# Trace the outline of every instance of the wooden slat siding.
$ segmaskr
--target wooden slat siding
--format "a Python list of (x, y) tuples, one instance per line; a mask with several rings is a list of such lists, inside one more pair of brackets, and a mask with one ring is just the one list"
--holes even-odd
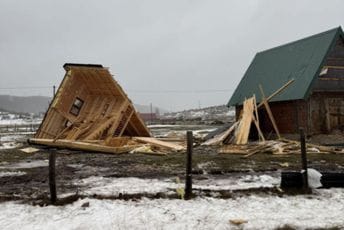
[(118, 102), (116, 107), (112, 110), (116, 113), (111, 116), (116, 116), (118, 118), (107, 131), (107, 134), (108, 138), (111, 138), (115, 136), (115, 132), (118, 127), (122, 115), (122, 111), (128, 106), (129, 102), (127, 101), (120, 101), (122, 102)]
[(127, 119), (126, 120), (125, 125), (124, 123), (124, 128), (122, 129), (120, 135), (118, 136), (122, 136), (129, 123), (131, 119), (131, 118), (135, 112), (134, 107), (133, 109), (130, 105), (130, 109), (129, 113), (126, 114)]
[[(342, 118), (338, 118), (335, 116), (331, 115), (331, 111), (335, 111), (339, 109), (344, 110), (344, 92), (332, 93), (320, 92), (316, 92), (318, 93), (313, 93), (311, 100), (312, 106), (312, 133), (316, 134), (321, 133), (326, 133), (329, 128), (331, 132), (334, 129), (339, 128), (344, 125), (344, 122)], [(330, 113), (328, 117), (326, 116), (327, 112), (326, 105), (326, 100), (330, 100), (329, 107)], [(331, 121), (327, 121), (328, 118)]]
[(337, 58), (333, 58), (329, 57), (327, 60), (325, 65), (328, 66), (344, 66), (344, 59), (343, 57)]
[(122, 115), (122, 117), (118, 126), (114, 133), (114, 136), (122, 136), (122, 135), (128, 124), (134, 112), (134, 111), (133, 107), (129, 104), (128, 104), (127, 108)]
[(88, 136), (86, 136), (85, 140), (93, 140), (98, 139), (98, 137), (102, 135), (103, 132), (111, 126), (113, 122), (115, 122), (116, 117), (111, 117), (113, 118), (107, 118), (101, 119), (97, 126), (92, 131)]
[(59, 115), (60, 116), (60, 114), (59, 114), (55, 111), (51, 111), (49, 115), (50, 122), (48, 122), (44, 128), (44, 133), (55, 134), (59, 131), (56, 131), (56, 127), (57, 123), (54, 121), (57, 121)]
[(99, 103), (106, 105), (105, 104), (107, 100), (104, 98), (100, 97), (96, 97), (92, 102), (91, 98), (90, 100), (92, 104), (93, 105), (90, 113), (85, 121), (85, 124), (83, 129), (80, 133), (77, 139), (85, 139), (91, 133), (93, 129), (97, 127), (101, 121), (102, 115), (101, 117), (101, 113), (102, 111), (98, 108), (102, 108), (99, 105)]
[(129, 121), (128, 126), (127, 124), (128, 130), (131, 132), (131, 136), (138, 136), (135, 134), (140, 133), (139, 128), (135, 126), (135, 121), (134, 123), (135, 115), (136, 114), (132, 115), (132, 117)]
[(85, 133), (85, 135), (84, 139), (88, 140), (92, 140), (95, 135), (94, 134), (99, 131), (97, 130), (93, 130), (98, 128), (96, 127), (102, 124), (101, 123), (105, 121), (104, 116), (102, 116), (102, 114), (104, 107), (107, 102), (107, 100), (105, 99), (103, 100), (102, 100), (100, 105), (98, 105), (98, 109), (96, 111), (93, 116), (93, 122), (92, 127), (89, 131)]
[(46, 113), (40, 126), (35, 135), (35, 137), (38, 137), (43, 138), (44, 136), (44, 131), (46, 134), (46, 128), (48, 124), (48, 122), (44, 123), (43, 121), (49, 121), (50, 119), (51, 113), (50, 108), (55, 106), (58, 103), (61, 96), (61, 93), (64, 91), (62, 90), (65, 86), (67, 81), (71, 74), (71, 71), (67, 71), (64, 76), (62, 81), (49, 107), (47, 112)]
[(130, 121), (132, 127), (135, 131), (136, 135), (139, 133), (141, 133), (142, 136), (150, 136), (150, 133), (148, 129), (144, 126), (141, 124), (145, 124), (143, 122), (137, 113), (134, 113)]

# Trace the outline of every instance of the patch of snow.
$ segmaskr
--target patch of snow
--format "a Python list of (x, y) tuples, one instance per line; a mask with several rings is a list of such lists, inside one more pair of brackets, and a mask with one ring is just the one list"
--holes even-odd
[(5, 136), (0, 136), (0, 141), (3, 142), (12, 142), (23, 138), (23, 135), (7, 135)]
[(193, 118), (201, 118), (205, 116), (207, 114), (206, 111), (201, 111), (203, 110), (199, 111), (191, 111), (190, 113), (190, 117)]
[(43, 119), (25, 119), (13, 117), (10, 117), (6, 119), (0, 119), (0, 125), (25, 125), (36, 124), (40, 124), (42, 120)]
[(131, 177), (121, 178), (112, 178), (98, 177), (94, 176), (88, 178), (76, 181), (74, 182), (78, 186), (84, 186), (88, 187), (84, 190), (81, 188), (84, 194), (113, 195), (119, 195), (119, 193), (125, 194), (148, 193), (168, 192), (171, 189), (176, 189), (178, 185), (171, 180), (143, 179)]
[(151, 128), (167, 128), (176, 127), (180, 127), (180, 125), (176, 125), (162, 124), (158, 124), (154, 125), (149, 125), (146, 127)]
[(13, 164), (0, 166), (0, 169), (13, 169), (11, 168), (18, 169), (30, 168), (43, 167), (47, 167), (49, 162), (47, 161), (49, 160), (34, 160), (36, 161), (22, 162), (21, 162)]
[(196, 137), (202, 138), (204, 137), (211, 132), (215, 131), (217, 129), (215, 128), (210, 128), (212, 129), (207, 129), (195, 130), (193, 131), (193, 135)]
[(0, 172), (0, 177), (13, 176), (19, 176), (27, 174), (25, 173), (27, 172), (17, 171), (8, 171), (6, 172)]
[[(0, 204), (0, 226), (4, 229), (62, 229), (117, 229), (238, 229), (238, 226), (232, 225), (229, 220), (240, 219), (248, 221), (239, 226), (239, 229), (274, 229), (286, 226), (297, 229), (336, 228), (340, 229), (344, 228), (343, 214), (344, 210), (344, 189), (326, 191), (326, 197), (321, 194), (315, 195), (286, 196), (282, 197), (274, 196), (246, 196), (234, 199), (197, 198), (189, 201), (164, 199), (144, 199), (137, 201), (111, 200), (82, 199), (65, 206), (49, 206), (43, 207), (20, 204), (16, 202), (5, 202)], [(81, 207), (88, 202), (90, 207)]]
[(80, 169), (84, 167), (84, 164), (67, 164), (68, 167), (71, 167), (76, 169)]
[[(112, 195), (119, 195), (119, 193), (125, 194), (148, 193), (154, 193), (174, 191), (180, 187), (184, 187), (184, 184), (180, 184), (176, 183), (176, 178), (171, 178), (162, 180), (154, 179), (144, 179), (132, 177), (114, 178), (108, 178), (95, 176), (73, 182), (78, 186), (83, 186), (79, 189), (85, 194)], [(247, 176), (223, 178), (224, 179), (215, 178), (209, 177), (211, 178), (199, 180), (195, 179), (193, 181), (193, 188), (203, 190), (212, 190), (216, 191), (221, 190), (233, 190), (266, 187), (274, 187), (280, 185), (280, 179), (267, 175), (262, 175), (258, 176), (254, 175), (247, 175)]]
[(19, 147), (23, 144), (17, 142), (23, 142), (27, 137), (24, 133), (23, 135), (11, 134), (13, 135), (9, 135), (1, 136), (0, 134), (0, 150), (3, 149), (11, 149)]
[(230, 110), (225, 114), (230, 117), (234, 117), (235, 115), (235, 110)]
[(280, 178), (273, 177), (269, 175), (249, 175), (245, 176), (242, 176), (238, 178), (215, 179), (209, 179), (205, 180), (195, 181), (193, 185), (193, 188), (197, 189), (201, 189), (214, 190), (214, 191), (219, 190), (236, 190), (256, 188), (266, 187), (264, 188), (270, 187), (268, 188), (279, 186), (280, 182)]
[(19, 147), (23, 144), (19, 143), (13, 142), (6, 142), (1, 144), (0, 145), (0, 150), (5, 149), (11, 149)]

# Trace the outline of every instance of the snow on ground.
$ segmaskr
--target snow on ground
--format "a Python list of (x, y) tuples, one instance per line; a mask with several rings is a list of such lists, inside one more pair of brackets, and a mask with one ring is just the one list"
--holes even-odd
[(1, 135), (0, 133), (0, 150), (3, 149), (9, 149), (16, 148), (22, 146), (21, 142), (23, 142), (29, 137), (27, 136), (31, 134), (34, 132), (24, 132), (26, 133), (15, 134), (5, 135)]
[(0, 145), (0, 150), (5, 149), (11, 149), (19, 147), (23, 144), (19, 143), (13, 142), (6, 142), (1, 144)]
[[(81, 193), (91, 195), (89, 194), (106, 195), (119, 195), (119, 193), (125, 194), (148, 193), (168, 192), (168, 190), (177, 188), (177, 184), (169, 179), (165, 180), (151, 179), (143, 179), (132, 177), (116, 178), (112, 178), (98, 177), (94, 176), (84, 179), (75, 181), (75, 184), (79, 186), (86, 186), (86, 188), (80, 187)], [(178, 186), (183, 188), (183, 185)]]
[(0, 136), (0, 141), (3, 142), (12, 142), (23, 138), (23, 135), (7, 135), (5, 136)]
[(30, 168), (43, 167), (47, 167), (49, 162), (47, 161), (49, 160), (35, 160), (33, 161), (20, 162), (16, 163), (7, 165), (5, 164), (1, 166), (0, 165), (0, 169), (19, 169)]
[(27, 174), (25, 173), (27, 172), (17, 171), (6, 171), (4, 172), (0, 172), (0, 177), (13, 176), (19, 176)]
[(197, 189), (201, 189), (203, 190), (207, 189), (216, 191), (217, 190), (236, 190), (256, 188), (267, 187), (271, 188), (272, 187), (279, 186), (280, 182), (280, 178), (273, 177), (269, 175), (249, 175), (245, 176), (242, 176), (236, 179), (237, 178), (226, 178), (220, 179), (216, 178), (210, 179), (205, 180), (195, 181), (194, 182), (193, 188)]
[[(165, 193), (170, 191), (174, 192), (178, 188), (183, 188), (185, 184), (178, 184), (176, 178), (160, 179), (144, 179), (132, 177), (114, 178), (108, 178), (95, 176), (94, 176), (73, 182), (80, 187), (80, 193), (90, 195), (95, 194), (99, 195), (116, 196), (120, 194), (118, 193), (126, 194), (147, 193), (152, 194), (161, 192)], [(245, 175), (247, 176), (231, 177), (227, 176), (221, 178), (209, 176), (209, 178), (200, 180), (194, 179), (193, 182), (193, 188), (204, 190), (212, 190), (216, 191), (221, 190), (233, 190), (266, 187), (272, 187), (280, 185), (280, 178), (267, 175)]]
[(43, 119), (37, 118), (39, 119), (26, 119), (14, 117), (10, 117), (7, 119), (0, 119), (0, 125), (25, 125), (36, 124), (40, 124), (42, 120)]
[(147, 125), (148, 128), (170, 128), (181, 127), (180, 125), (176, 125), (164, 124), (157, 124), (153, 125)]
[[(319, 191), (314, 195), (286, 196), (282, 197), (274, 196), (260, 196), (254, 195), (241, 197), (234, 199), (197, 198), (190, 201), (162, 199), (144, 199), (136, 201), (84, 199), (69, 205), (56, 207), (52, 206), (43, 207), (20, 204), (16, 202), (6, 202), (0, 204), (0, 228), (5, 229), (111, 229), (274, 229), (288, 226), (295, 229), (336, 228), (340, 229), (344, 228), (344, 189), (332, 189)], [(241, 219), (248, 222), (238, 227), (229, 222), (234, 219)], [(88, 202), (90, 207), (81, 207)]]

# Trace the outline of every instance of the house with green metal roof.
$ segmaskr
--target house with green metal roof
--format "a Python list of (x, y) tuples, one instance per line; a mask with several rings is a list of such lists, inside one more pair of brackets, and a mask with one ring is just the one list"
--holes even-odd
[[(344, 35), (341, 27), (339, 27), (317, 34), (283, 45), (257, 53), (244, 75), (229, 101), (227, 106), (235, 106), (238, 118), (244, 100), (255, 95), (258, 104), (262, 99), (262, 95), (258, 86), (261, 85), (267, 97), (272, 94), (279, 88), (291, 80), (294, 82), (280, 93), (269, 100), (270, 106), (278, 127), (281, 133), (294, 133), (298, 132), (299, 126), (305, 128), (308, 134), (312, 134), (330, 132), (336, 129), (344, 129)], [(272, 125), (269, 120), (265, 111), (263, 109), (259, 112), (260, 118), (260, 125), (265, 132), (272, 132)]]

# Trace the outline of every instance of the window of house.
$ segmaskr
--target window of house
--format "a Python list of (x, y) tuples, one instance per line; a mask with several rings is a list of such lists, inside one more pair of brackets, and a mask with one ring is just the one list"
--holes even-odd
[(84, 101), (77, 97), (74, 102), (71, 108), (70, 113), (76, 116), (78, 116), (82, 107), (84, 103)]

